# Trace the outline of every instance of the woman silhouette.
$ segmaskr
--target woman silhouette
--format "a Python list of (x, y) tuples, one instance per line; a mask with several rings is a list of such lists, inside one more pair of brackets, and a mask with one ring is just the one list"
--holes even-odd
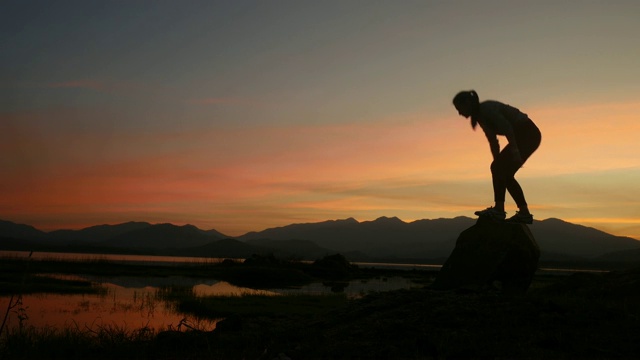
[[(479, 124), (488, 139), (493, 159), (491, 168), (495, 205), (484, 210), (474, 212), (479, 216), (485, 216), (498, 220), (504, 220), (506, 216), (504, 208), (505, 196), (507, 190), (520, 210), (506, 221), (530, 224), (533, 222), (533, 217), (529, 210), (522, 188), (514, 178), (515, 174), (534, 151), (539, 147), (541, 140), (541, 134), (538, 128), (527, 116), (516, 108), (497, 101), (489, 100), (480, 103), (478, 95), (473, 89), (469, 91), (462, 91), (454, 97), (453, 103), (460, 115), (470, 119), (473, 130)], [(504, 135), (509, 142), (501, 151), (497, 135)]]

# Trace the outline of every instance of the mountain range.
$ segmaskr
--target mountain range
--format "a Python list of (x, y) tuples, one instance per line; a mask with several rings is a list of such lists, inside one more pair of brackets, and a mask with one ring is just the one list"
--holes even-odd
[[(314, 223), (294, 224), (249, 233), (233, 238), (214, 230), (202, 230), (192, 225), (154, 224), (143, 222), (131, 222), (114, 225), (99, 225), (77, 230), (59, 230), (48, 232), (41, 231), (31, 226), (0, 220), (0, 249), (11, 250), (56, 251), (110, 253), (131, 253), (165, 255), (223, 257), (248, 257), (256, 253), (271, 253), (275, 255), (313, 260), (328, 254), (339, 252), (353, 260), (419, 261), (426, 260), (441, 262), (449, 255), (460, 232), (473, 225), (477, 220), (465, 217), (417, 220), (412, 222), (405, 222), (395, 217), (382, 217), (375, 220), (360, 222), (352, 218)], [(627, 237), (616, 236), (588, 227), (552, 218), (536, 222), (529, 226), (542, 251), (542, 260), (565, 260), (640, 261), (640, 241)]]

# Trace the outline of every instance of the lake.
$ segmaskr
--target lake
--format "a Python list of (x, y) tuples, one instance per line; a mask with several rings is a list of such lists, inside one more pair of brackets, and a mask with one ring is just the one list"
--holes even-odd
[[(48, 294), (31, 294), (22, 296), (22, 305), (14, 308), (9, 314), (7, 324), (10, 328), (25, 325), (40, 327), (54, 327), (58, 328), (71, 327), (87, 330), (96, 330), (104, 327), (134, 329), (147, 328), (156, 330), (175, 329), (190, 327), (206, 330), (213, 330), (217, 320), (202, 319), (180, 313), (160, 295), (163, 289), (179, 286), (188, 289), (198, 296), (241, 296), (249, 294), (259, 294), (277, 296), (285, 294), (328, 294), (333, 291), (331, 286), (320, 283), (314, 283), (292, 289), (276, 289), (260, 290), (236, 286), (224, 281), (209, 279), (182, 277), (101, 277), (85, 275), (57, 275), (61, 278), (68, 279), (87, 280), (102, 287), (105, 291), (99, 294), (70, 295)], [(214, 263), (224, 259), (207, 258), (95, 254), (45, 253), (32, 253), (31, 259), (86, 260), (102, 260), (125, 263), (176, 265)], [(349, 297), (355, 298), (374, 291), (389, 291), (420, 286), (403, 277), (392, 277), (364, 280), (355, 280), (341, 285), (341, 290)], [(404, 269), (438, 269), (442, 265), (377, 263), (354, 263), (362, 267), (370, 267)], [(29, 256), (28, 252), (0, 251), (0, 258), (4, 257), (25, 258)], [(599, 271), (597, 270), (551, 269), (539, 269), (544, 272), (571, 273), (578, 271)], [(0, 299), (0, 310), (4, 316), (10, 298), (3, 295)]]
[[(39, 260), (44, 260), (48, 259), (55, 260), (68, 260), (87, 261), (102, 260), (119, 263), (132, 263), (153, 265), (158, 264), (169, 265), (173, 264), (177, 265), (192, 264), (196, 265), (201, 264), (218, 263), (226, 259), (224, 258), (198, 257), (188, 257), (166, 256), (142, 255), (105, 254), (69, 253), (43, 252), (34, 252), (31, 256), (32, 259)], [(435, 264), (386, 263), (375, 262), (353, 262), (354, 264), (365, 267), (392, 268), (407, 270), (416, 269), (439, 269), (443, 265)], [(6, 257), (23, 258), (29, 257), (29, 252), (25, 251), (4, 251), (0, 250), (0, 258)], [(233, 259), (241, 261), (244, 259)], [(311, 261), (301, 261), (305, 263)]]
[[(236, 286), (224, 281), (209, 279), (182, 277), (158, 277), (67, 275), (54, 275), (58, 278), (70, 280), (87, 280), (102, 287), (104, 292), (97, 294), (64, 295), (56, 294), (31, 294), (23, 295), (21, 305), (14, 308), (8, 315), (7, 326), (13, 328), (23, 325), (41, 328), (49, 327), (60, 328), (72, 327), (83, 330), (96, 331), (101, 328), (136, 329), (147, 328), (155, 330), (178, 329), (186, 327), (208, 330), (215, 328), (216, 320), (198, 318), (178, 312), (171, 303), (162, 298), (162, 290), (173, 287), (189, 289), (197, 296), (241, 296), (249, 294), (258, 294), (276, 296), (288, 294), (312, 294), (316, 295), (329, 294), (333, 291), (331, 286), (320, 283), (313, 283), (296, 288), (260, 290)], [(160, 263), (169, 264), (199, 264), (223, 261), (221, 259), (89, 254), (33, 253), (31, 259), (100, 260), (154, 264)], [(408, 279), (399, 277), (356, 280), (341, 284), (341, 290), (349, 297), (355, 298), (374, 291), (388, 291), (419, 286)], [(1, 251), (0, 257), (29, 257), (29, 252), (9, 252)], [(1, 296), (0, 301), (0, 311), (4, 314), (9, 303), (10, 296)]]

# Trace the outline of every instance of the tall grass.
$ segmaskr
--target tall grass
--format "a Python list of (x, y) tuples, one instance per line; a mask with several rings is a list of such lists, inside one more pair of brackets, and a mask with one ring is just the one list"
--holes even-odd
[(18, 327), (7, 331), (0, 341), (0, 358), (13, 359), (64, 358), (69, 359), (96, 358), (144, 358), (146, 348), (145, 344), (153, 340), (157, 334), (153, 330), (146, 328), (131, 330), (113, 325), (114, 326), (102, 326), (96, 329), (84, 329), (68, 327), (62, 329), (52, 328)]
[(9, 314), (16, 309), (20, 310), (19, 306), (22, 306), (22, 295), (25, 282), (27, 277), (29, 273), (29, 266), (31, 257), (34, 252), (30, 252), (29, 254), (23, 270), (21, 280), (16, 293), (11, 293), (11, 295), (1, 324), (0, 325), (0, 337), (1, 337), (7, 321)]
[[(7, 329), (0, 339), (0, 359), (40, 359), (44, 358), (57, 359), (111, 359), (115, 358), (132, 359), (225, 358), (230, 354), (241, 354), (250, 348), (251, 359), (259, 355), (259, 349), (263, 344), (286, 335), (292, 320), (296, 325), (344, 305), (349, 301), (344, 294), (314, 295), (245, 295), (214, 297), (196, 297), (192, 290), (185, 288), (167, 288), (156, 295), (173, 303), (180, 312), (195, 316), (194, 322), (182, 321), (175, 326), (170, 326), (163, 330), (157, 330), (147, 327), (135, 329), (114, 325), (68, 326), (64, 328), (20, 326)], [(247, 337), (234, 333), (223, 332), (224, 340), (219, 333), (207, 331), (198, 324), (198, 319), (273, 319), (281, 316), (290, 319), (286, 323), (274, 322), (270, 331), (266, 333), (259, 329), (249, 330)]]

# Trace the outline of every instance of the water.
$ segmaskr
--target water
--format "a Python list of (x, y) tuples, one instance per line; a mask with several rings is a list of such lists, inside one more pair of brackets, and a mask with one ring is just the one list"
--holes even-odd
[[(222, 262), (225, 258), (195, 257), (185, 257), (163, 256), (141, 255), (101, 254), (69, 253), (39, 252), (31, 254), (31, 258), (36, 259), (71, 260), (85, 261), (88, 260), (104, 260), (117, 263), (131, 263), (151, 265), (155, 264), (170, 265), (180, 265), (191, 264), (196, 265)], [(437, 270), (441, 268), (442, 264), (389, 263), (355, 262), (353, 263), (361, 267), (382, 268), (405, 270)], [(539, 268), (538, 272), (543, 273), (566, 274), (572, 274), (578, 272), (583, 272), (600, 273), (609, 272), (609, 270), (595, 269), (553, 268)], [(0, 251), (0, 259), (4, 257), (25, 258), (29, 256), (29, 252), (23, 251)], [(238, 261), (243, 261), (243, 259), (234, 259)]]
[[(161, 278), (119, 277), (98, 279), (90, 276), (58, 276), (66, 279), (99, 280), (100, 285), (106, 288), (106, 292), (101, 294), (62, 295), (56, 294), (31, 294), (22, 296), (22, 305), (10, 312), (7, 325), (13, 327), (28, 325), (40, 328), (48, 327), (63, 328), (70, 327), (85, 330), (97, 330), (104, 327), (134, 329), (147, 328), (157, 330), (178, 329), (181, 325), (208, 331), (213, 329), (217, 320), (203, 319), (177, 312), (158, 292), (162, 287), (177, 286), (190, 288), (196, 296), (238, 296), (257, 294), (278, 296), (284, 294), (301, 293), (322, 295), (332, 291), (330, 286), (319, 283), (310, 284), (296, 289), (280, 289), (260, 290), (236, 286), (223, 281), (194, 279), (181, 277)], [(347, 296), (356, 297), (372, 291), (386, 291), (415, 286), (410, 280), (397, 278), (349, 281), (343, 289)], [(11, 298), (3, 295), (0, 299), (0, 308), (4, 312)]]
[[(177, 313), (170, 304), (162, 300), (157, 293), (158, 288), (134, 282), (129, 285), (120, 285), (117, 279), (113, 282), (101, 282), (100, 284), (106, 291), (99, 294), (31, 294), (23, 295), (21, 303), (10, 312), (7, 323), (7, 327), (32, 326), (39, 328), (76, 328), (82, 330), (98, 331), (102, 328), (135, 329), (147, 328), (157, 330), (176, 329), (184, 324), (204, 330), (212, 330), (215, 326), (216, 320), (201, 319)], [(7, 308), (10, 298), (5, 296), (0, 298), (0, 307), (3, 311)], [(65, 279), (90, 280), (90, 278), (81, 276), (56, 276)]]
[[(178, 312), (171, 303), (162, 297), (162, 289), (177, 287), (188, 290), (197, 296), (241, 296), (255, 294), (278, 296), (286, 294), (312, 294), (317, 295), (328, 294), (334, 291), (344, 292), (348, 297), (358, 297), (373, 291), (387, 291), (418, 286), (410, 280), (400, 277), (359, 280), (335, 284), (312, 283), (298, 288), (261, 290), (236, 286), (224, 281), (209, 279), (182, 277), (154, 277), (67, 275), (46, 274), (60, 279), (90, 281), (105, 290), (99, 294), (31, 294), (23, 295), (21, 304), (13, 308), (8, 317), (7, 327), (32, 326), (39, 328), (72, 328), (87, 331), (97, 331), (104, 328), (112, 328), (132, 330), (146, 328), (158, 331), (186, 327), (209, 331), (215, 328), (216, 319), (203, 319)], [(216, 262), (222, 259), (198, 258), (183, 258), (86, 254), (34, 253), (32, 259), (94, 260), (101, 259), (112, 261), (146, 263), (191, 263)], [(10, 296), (1, 296), (0, 301), (0, 312), (4, 315), (10, 300)], [(26, 258), (30, 254), (18, 252), (0, 252), (0, 257), (5, 256)]]
[[(224, 258), (194, 257), (184, 257), (164, 256), (142, 255), (108, 254), (74, 253), (40, 252), (32, 252), (31, 258), (37, 260), (68, 260), (87, 261), (102, 260), (119, 263), (157, 264), (169, 265), (172, 264), (180, 265), (187, 264), (203, 264), (221, 262)], [(9, 258), (25, 258), (29, 257), (30, 253), (26, 251), (0, 251), (0, 258), (6, 257)]]
[[(346, 283), (330, 284), (315, 283), (292, 289), (278, 289), (260, 290), (236, 286), (220, 280), (183, 277), (111, 277), (80, 275), (57, 275), (62, 278), (84, 280), (100, 285), (105, 291), (99, 294), (69, 295), (47, 294), (23, 295), (22, 304), (13, 308), (8, 317), (7, 326), (12, 327), (29, 325), (41, 328), (48, 327), (63, 328), (68, 327), (96, 331), (103, 327), (133, 329), (147, 328), (156, 330), (179, 329), (184, 326), (204, 330), (213, 330), (217, 320), (199, 318), (177, 312), (172, 305), (163, 299), (159, 292), (163, 288), (178, 286), (189, 289), (197, 296), (241, 296), (251, 294), (274, 295), (298, 293), (319, 295), (339, 291), (343, 292), (349, 297), (358, 297), (373, 291), (388, 291), (418, 286), (410, 280), (400, 277), (350, 281)], [(34, 253), (31, 259), (94, 260), (104, 260), (123, 263), (154, 264), (177, 265), (219, 262), (224, 259), (183, 257), (89, 254), (47, 253)], [(355, 263), (359, 266), (410, 270), (415, 269), (438, 269), (442, 265), (375, 263)], [(0, 258), (7, 257), (27, 258), (30, 253), (0, 251)], [(540, 271), (555, 273), (573, 273), (577, 271), (599, 271), (593, 270), (559, 269), (540, 269)], [(3, 295), (0, 299), (0, 314), (4, 314), (11, 298)]]
[[(31, 256), (32, 259), (39, 260), (92, 261), (101, 260), (117, 263), (132, 263), (146, 265), (180, 265), (191, 264), (195, 265), (204, 264), (219, 263), (225, 258), (197, 257), (159, 256), (147, 255), (104, 254), (78, 253), (35, 252), (34, 252)], [(443, 265), (433, 264), (421, 264), (366, 262), (352, 262), (360, 267), (384, 268), (406, 270), (421, 269), (425, 270), (434, 269), (438, 269)], [(23, 251), (4, 251), (0, 250), (0, 258), (6, 257), (11, 258), (25, 258), (29, 257), (29, 252)], [(244, 259), (233, 259), (236, 261), (244, 261)], [(309, 263), (312, 261), (301, 261)]]

